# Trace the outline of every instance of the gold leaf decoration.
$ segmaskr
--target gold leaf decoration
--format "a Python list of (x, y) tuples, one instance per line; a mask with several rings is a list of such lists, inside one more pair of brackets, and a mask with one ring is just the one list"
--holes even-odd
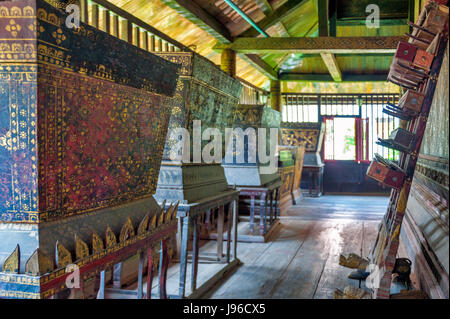
[(120, 242), (123, 242), (130, 238), (135, 236), (135, 232), (134, 229), (133, 224), (130, 217), (128, 217), (126, 222), (123, 226), (120, 232), (119, 239)]
[(25, 273), (29, 275), (36, 276), (42, 275), (50, 272), (54, 270), (55, 266), (53, 260), (42, 252), (38, 247), (30, 257), (27, 261), (25, 265)]
[(104, 250), (104, 245), (103, 241), (99, 235), (95, 232), (92, 235), (92, 251), (94, 254), (99, 252), (103, 250)]
[(82, 259), (88, 256), (89, 256), (89, 248), (88, 246), (79, 236), (75, 235), (75, 246), (76, 258), (77, 260)]
[(70, 264), (72, 263), (72, 257), (70, 251), (69, 251), (61, 244), (57, 241), (56, 245), (57, 255), (57, 266), (60, 268), (65, 267)]
[(117, 241), (116, 237), (114, 233), (110, 227), (108, 224), (105, 235), (106, 241), (106, 248), (109, 248), (113, 246), (117, 243)]
[(148, 212), (140, 223), (138, 227), (137, 234), (139, 235), (144, 234), (147, 230), (150, 218), (150, 214)]
[(13, 252), (12, 251), (11, 255), (6, 258), (3, 265), (3, 272), (8, 273), (12, 273), (17, 274), (19, 273), (20, 265), (20, 250), (19, 245), (17, 245)]
[(157, 221), (157, 217), (158, 215), (156, 212), (152, 217), (149, 228), (149, 230), (152, 230), (156, 228)]

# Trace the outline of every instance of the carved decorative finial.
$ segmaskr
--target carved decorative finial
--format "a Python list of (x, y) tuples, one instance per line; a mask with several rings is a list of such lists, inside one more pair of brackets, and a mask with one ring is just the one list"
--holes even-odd
[(77, 260), (85, 258), (85, 257), (89, 256), (89, 248), (87, 244), (77, 235), (75, 235), (75, 246), (76, 258)]
[(114, 233), (110, 227), (108, 224), (105, 235), (106, 241), (106, 248), (109, 248), (113, 246), (117, 243), (117, 241), (116, 237)]
[[(158, 223), (158, 227), (162, 225), (163, 225), (163, 224), (165, 220), (165, 210), (164, 205), (161, 209), (160, 214), (159, 212)], [(171, 204), (167, 211), (170, 211), (172, 208), (172, 204)]]
[(70, 251), (65, 248), (62, 244), (57, 241), (56, 244), (56, 254), (57, 258), (56, 262), (58, 267), (60, 268), (65, 267), (70, 264), (72, 263), (72, 257)]
[(27, 261), (25, 265), (25, 273), (29, 275), (36, 276), (42, 275), (53, 271), (55, 267), (54, 262), (51, 258), (46, 255), (38, 248), (37, 248), (30, 257)]
[(179, 205), (179, 201), (178, 200), (175, 206), (172, 210), (170, 217), (170, 221), (177, 217), (177, 213)]
[(102, 239), (95, 231), (92, 235), (92, 251), (93, 253), (97, 253), (103, 250), (104, 250), (104, 244)]
[(134, 226), (130, 217), (128, 217), (120, 232), (119, 239), (120, 242), (123, 242), (130, 238), (135, 236)]
[(139, 235), (144, 234), (147, 230), (150, 219), (150, 215), (148, 212), (144, 217), (140, 223), (138, 227), (137, 234)]
[(20, 250), (19, 245), (17, 245), (13, 252), (5, 259), (3, 266), (3, 272), (7, 273), (11, 273), (18, 274), (20, 270)]

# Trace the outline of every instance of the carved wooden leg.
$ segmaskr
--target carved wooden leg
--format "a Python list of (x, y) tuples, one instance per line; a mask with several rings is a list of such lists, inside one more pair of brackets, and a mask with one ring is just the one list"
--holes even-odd
[(253, 195), (251, 195), (250, 210), (250, 223), (249, 221), (250, 233), (253, 234), (254, 232), (254, 223), (255, 205), (255, 196)]
[(224, 220), (224, 205), (221, 205), (219, 208), (217, 223), (217, 255), (218, 261), (221, 261), (223, 256), (223, 240)]
[(198, 220), (198, 216), (196, 216), (193, 220), (193, 244), (192, 263), (191, 284), (191, 293), (192, 293), (196, 290), (197, 286), (198, 263), (199, 257), (199, 237)]
[(273, 204), (274, 192), (272, 189), (269, 193), (270, 203), (270, 211), (269, 224), (271, 225), (273, 223), (274, 219), (273, 208)]
[(210, 224), (211, 214), (211, 210), (209, 210), (206, 212), (205, 221), (205, 227), (208, 234), (209, 234), (210, 230)]
[(275, 211), (275, 219), (279, 218), (281, 212), (280, 207), (280, 191), (278, 187), (276, 190), (276, 201), (275, 206), (276, 204)]
[(188, 217), (183, 217), (185, 218), (181, 218), (182, 230), (182, 239), (180, 255), (180, 281), (179, 292), (180, 298), (184, 298), (185, 294), (186, 281), (187, 265), (188, 244), (189, 234), (189, 226), (190, 218)]
[(116, 288), (121, 288), (121, 274), (122, 264), (121, 262), (119, 263), (114, 265), (113, 268), (113, 276), (112, 274), (113, 280), (113, 287)]
[(153, 268), (152, 253), (152, 249), (150, 246), (148, 249), (148, 256), (147, 275), (147, 286), (146, 297), (147, 299), (151, 299), (151, 295), (153, 278)]
[(228, 204), (227, 215), (227, 247), (226, 258), (226, 262), (229, 263), (231, 258), (230, 257), (231, 245), (232, 235), (231, 237), (232, 223), (232, 203), (230, 203)]
[(102, 270), (100, 273), (100, 279), (99, 290), (97, 295), (97, 299), (104, 299), (105, 297), (105, 276), (106, 270)]
[(237, 248), (238, 228), (238, 213), (237, 200), (234, 200), (232, 204), (233, 209), (232, 207), (233, 220), (232, 224), (233, 230), (233, 258), (236, 259), (237, 257)]
[(266, 209), (267, 203), (266, 196), (266, 192), (264, 192), (261, 194), (259, 206), (260, 214), (260, 229), (259, 231), (260, 235), (264, 235), (266, 231)]
[(167, 279), (167, 274), (169, 262), (167, 239), (164, 239), (161, 244), (162, 245), (161, 254), (162, 258), (161, 259), (162, 261), (160, 267), (159, 289), (160, 291), (160, 299), (167, 299), (167, 291), (166, 287)]
[(139, 299), (143, 299), (143, 278), (144, 260), (144, 253), (142, 252), (140, 252), (139, 257), (139, 263), (138, 278), (137, 297)]

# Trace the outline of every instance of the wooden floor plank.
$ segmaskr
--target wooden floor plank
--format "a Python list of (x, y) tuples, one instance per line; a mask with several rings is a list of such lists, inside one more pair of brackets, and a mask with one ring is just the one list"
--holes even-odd
[[(306, 198), (298, 205), (292, 207), (281, 215), (281, 225), (279, 231), (272, 237), (272, 241), (265, 243), (238, 243), (238, 257), (243, 263), (234, 273), (213, 288), (202, 298), (233, 298), (248, 299), (271, 298), (332, 298), (336, 288), (342, 289), (348, 285), (357, 286), (359, 282), (346, 278), (352, 270), (339, 265), (339, 254), (352, 252), (359, 254), (363, 251), (363, 257), (367, 257), (371, 245), (377, 233), (378, 224), (387, 209), (388, 197), (370, 196), (330, 196), (326, 195), (318, 198)], [(200, 285), (205, 282), (224, 266), (223, 264), (200, 264), (198, 281)], [(168, 272), (168, 294), (177, 294), (179, 285), (179, 264), (172, 264)], [(215, 241), (210, 241), (201, 247), (201, 251), (216, 252)], [(156, 277), (153, 282), (154, 292), (158, 290)], [(191, 271), (191, 264), (188, 264), (188, 279)], [(120, 295), (115, 298), (134, 298)], [(189, 280), (186, 286), (189, 294)], [(134, 285), (129, 288), (136, 289)]]

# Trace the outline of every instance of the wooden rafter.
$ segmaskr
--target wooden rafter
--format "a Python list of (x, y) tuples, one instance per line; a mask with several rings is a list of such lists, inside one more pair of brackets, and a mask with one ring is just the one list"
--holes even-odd
[[(181, 15), (189, 20), (210, 34), (222, 43), (231, 43), (232, 38), (227, 28), (206, 11), (199, 6), (194, 1), (186, 0), (162, 0), (165, 4), (175, 10)], [(237, 54), (243, 59), (249, 63), (253, 67), (266, 76), (271, 79), (277, 79), (277, 73), (263, 60), (258, 55), (249, 53), (251, 54)]]
[(341, 71), (337, 62), (334, 54), (332, 53), (321, 53), (321, 57), (334, 81), (338, 82), (342, 81), (342, 76)]
[(287, 38), (283, 37), (277, 38), (238, 38), (233, 42), (229, 44), (218, 44), (213, 48), (218, 51), (228, 48), (241, 53), (310, 53), (314, 54), (327, 53), (351, 53), (355, 54), (376, 53), (394, 53), (396, 49), (398, 42), (407, 40), (404, 36), (379, 36), (375, 37), (333, 37), (301, 38), (293, 37)]
[[(275, 10), (265, 18), (257, 23), (260, 28), (264, 30), (278, 23), (284, 18), (307, 2), (306, 0), (289, 0), (282, 5), (276, 10)], [(255, 37), (259, 34), (255, 29), (251, 28), (238, 35), (244, 37)]]
[(270, 79), (273, 80), (278, 80), (278, 76), (277, 72), (258, 55), (256, 54), (239, 54), (240, 57), (251, 65), (260, 72), (262, 73)]
[(189, 20), (213, 36), (220, 41), (224, 43), (228, 43), (232, 41), (231, 35), (227, 28), (214, 17), (198, 5), (195, 1), (187, 0), (160, 0), (165, 4), (176, 11), (181, 15)]

